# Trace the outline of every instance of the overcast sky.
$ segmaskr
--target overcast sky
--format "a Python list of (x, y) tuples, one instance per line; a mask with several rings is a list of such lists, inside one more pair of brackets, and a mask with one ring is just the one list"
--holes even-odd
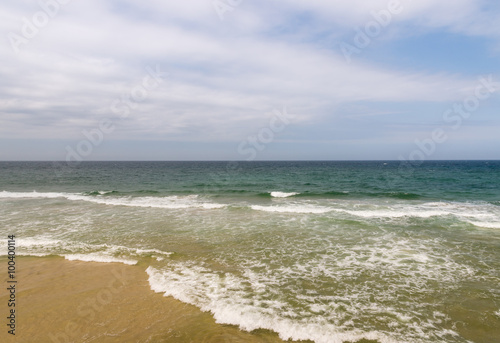
[(1, 49), (0, 56), (0, 160), (243, 160), (488, 159), (500, 159), (500, 2), (495, 0), (279, 0), (192, 0), (180, 1), (40, 0), (2, 1), (0, 8)]

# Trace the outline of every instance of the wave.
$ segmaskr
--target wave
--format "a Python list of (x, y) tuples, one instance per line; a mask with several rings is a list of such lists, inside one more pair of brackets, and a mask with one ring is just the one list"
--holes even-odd
[(49, 199), (64, 198), (73, 201), (85, 201), (99, 204), (121, 206), (142, 207), (176, 209), (201, 208), (202, 209), (220, 209), (227, 205), (209, 202), (200, 199), (198, 195), (178, 196), (152, 197), (103, 197), (99, 195), (88, 195), (73, 193), (66, 193), (48, 192), (44, 193), (32, 192), (10, 192), (4, 191), (0, 193), (0, 198), (12, 198), (16, 199), (25, 198), (45, 198)]
[(392, 209), (356, 210), (342, 209), (322, 206), (306, 205), (272, 206), (253, 205), (249, 206), (254, 210), (269, 212), (286, 213), (302, 213), (321, 214), (331, 212), (343, 213), (358, 217), (371, 218), (390, 218), (413, 217), (427, 218), (435, 216), (445, 216), (450, 214), (449, 212), (441, 211), (411, 211), (407, 210), (399, 211)]
[[(309, 214), (321, 214), (336, 217), (344, 215), (364, 219), (430, 218), (437, 217), (453, 217), (476, 227), (495, 229), (500, 229), (500, 207), (496, 204), (485, 202), (440, 202), (404, 201), (409, 199), (391, 200), (382, 202), (369, 199), (356, 200), (351, 198), (343, 200), (321, 199), (311, 199), (303, 198), (303, 193), (274, 191), (265, 194), (282, 199), (279, 204), (271, 204), (233, 203), (232, 208), (249, 208), (253, 210), (272, 213)], [(72, 201), (82, 201), (113, 206), (121, 206), (174, 209), (199, 209), (212, 210), (232, 207), (230, 205), (215, 202), (195, 194), (181, 196), (177, 195), (165, 196), (118, 196), (109, 191), (97, 191), (100, 195), (88, 195), (72, 193), (43, 192), (14, 192), (2, 191), (0, 195), (0, 199), (19, 199), (24, 198), (31, 199), (55, 199), (60, 198)]]
[(345, 201), (328, 202), (310, 201), (295, 201), (287, 203), (282, 203), (278, 205), (250, 205), (251, 209), (259, 211), (279, 213), (302, 214), (321, 214), (341, 219), (347, 216), (363, 220), (384, 219), (419, 218), (423, 219), (436, 218), (444, 218), (448, 217), (457, 219), (464, 223), (467, 223), (479, 227), (496, 229), (500, 228), (500, 208), (495, 205), (483, 202), (477, 203), (430, 202), (412, 203), (395, 202), (384, 204), (380, 204), (372, 202), (358, 202), (353, 200)]
[(254, 210), (269, 212), (288, 213), (316, 213), (314, 214), (326, 213), (332, 211), (333, 209), (327, 207), (307, 205), (300, 205), (278, 206), (270, 206), (254, 205), (249, 206)]
[(323, 198), (327, 199), (343, 197), (349, 196), (349, 198), (356, 198), (360, 199), (373, 198), (392, 198), (404, 200), (416, 200), (424, 197), (420, 194), (408, 192), (353, 192), (345, 190), (343, 191), (332, 190), (323, 192), (319, 192), (309, 191), (308, 190), (300, 192), (291, 192), (287, 193), (278, 191), (274, 192), (259, 194), (260, 195), (275, 197), (288, 197), (293, 196), (303, 198)]
[(89, 192), (84, 192), (83, 195), (95, 196), (104, 195), (115, 194), (119, 194), (119, 192), (117, 191), (91, 191)]
[(63, 198), (71, 194), (63, 193), (52, 192), (40, 193), (35, 191), (31, 192), (13, 192), (3, 191), (1, 192), (0, 193), (0, 198)]
[(113, 195), (122, 196), (146, 195), (153, 195), (160, 194), (160, 192), (152, 190), (148, 190), (126, 191), (119, 191), (113, 190), (109, 191), (96, 190), (92, 191), (80, 193), (83, 195), (94, 196), (109, 196)]
[[(344, 197), (350, 193), (349, 191), (335, 191), (317, 192), (305, 190), (300, 192), (283, 192), (279, 191), (265, 192), (255, 194), (260, 197), (271, 198), (284, 198), (288, 197), (301, 198), (320, 198), (329, 199), (333, 198)], [(242, 191), (248, 193), (251, 197), (254, 193), (246, 191)]]
[(70, 261), (75, 261), (75, 260), (87, 262), (115, 263), (123, 263), (129, 265), (134, 265), (138, 263), (138, 260), (123, 259), (110, 256), (103, 254), (93, 253), (88, 254), (65, 254), (61, 255), (66, 259)]
[[(129, 265), (134, 265), (138, 263), (138, 261), (133, 259), (127, 258), (116, 257), (112, 255), (112, 249), (99, 252), (89, 253), (72, 253), (68, 254), (64, 253), (57, 253), (54, 251), (39, 252), (33, 251), (22, 251), (30, 247), (35, 250), (39, 247), (46, 248), (50, 246), (62, 245), (63, 241), (51, 240), (43, 240), (35, 241), (28, 239), (18, 240), (18, 244), (17, 248), (20, 249), (19, 255), (43, 257), (43, 256), (58, 255), (70, 261), (75, 261), (75, 260), (87, 262), (116, 263), (123, 263)], [(0, 256), (7, 255), (7, 251), (0, 251)]]
[[(336, 342), (356, 342), (363, 339), (381, 342), (405, 342), (420, 343), (432, 341), (454, 342), (463, 341), (458, 333), (443, 325), (445, 303), (441, 304), (439, 298), (432, 300), (435, 296), (433, 287), (429, 284), (438, 283), (442, 291), (454, 289), (460, 282), (473, 279), (477, 272), (472, 265), (454, 259), (446, 243), (438, 239), (407, 236), (403, 238), (389, 234), (370, 237), (370, 241), (349, 239), (348, 244), (338, 243), (343, 240), (337, 234), (329, 237), (321, 236), (312, 246), (305, 240), (295, 240), (289, 244), (285, 243), (280, 257), (263, 260), (260, 253), (253, 257), (241, 256), (238, 268), (225, 273), (195, 262), (174, 262), (165, 267), (147, 267), (151, 290), (196, 306), (207, 312), (211, 312), (218, 323), (235, 325), (244, 330), (268, 329), (277, 332), (283, 340), (304, 340), (319, 343)], [(321, 293), (298, 285), (311, 285), (322, 289)], [(344, 238), (351, 237), (346, 231)], [(401, 294), (412, 294), (409, 298)], [(234, 253), (231, 260), (240, 253)], [(384, 327), (397, 330), (384, 330)], [(375, 325), (380, 328), (375, 332)]]
[[(351, 198), (357, 198), (361, 199), (368, 198), (392, 198), (406, 200), (416, 200), (424, 197), (420, 194), (408, 192), (353, 192), (345, 190), (341, 191), (332, 190), (330, 191), (321, 192), (307, 191), (308, 190), (300, 192), (292, 192), (288, 193), (280, 192), (271, 192), (271, 197), (287, 197), (292, 196), (308, 198), (308, 197), (315, 198), (324, 198), (328, 199), (348, 196)], [(265, 195), (269, 195), (269, 193), (265, 193)]]
[[(305, 320), (287, 318), (286, 315), (279, 315), (280, 311), (286, 304), (279, 300), (266, 301), (265, 309), (249, 300), (241, 299), (241, 290), (244, 286), (245, 281), (237, 276), (227, 274), (223, 277), (219, 276), (200, 266), (186, 265), (177, 265), (177, 271), (160, 270), (150, 266), (146, 270), (150, 287), (155, 292), (162, 293), (166, 296), (171, 296), (181, 301), (198, 307), (204, 311), (212, 313), (217, 323), (235, 325), (242, 330), (250, 332), (259, 329), (267, 329), (278, 333), (280, 338), (286, 341), (312, 340), (317, 343), (331, 343), (352, 342), (364, 339), (369, 340), (375, 340), (381, 343), (396, 343), (397, 341), (382, 333), (373, 331), (364, 332), (360, 330), (344, 331), (332, 324), (328, 324), (320, 318)], [(198, 285), (205, 290), (202, 294), (198, 293), (197, 287), (192, 288), (187, 285)]]
[(272, 191), (274, 192), (270, 192), (271, 197), (282, 198), (290, 197), (296, 195), (300, 193), (295, 192), (289, 192), (289, 193), (277, 191)]
[(217, 194), (210, 194), (213, 196), (220, 196), (226, 194), (237, 194), (246, 195), (250, 197), (255, 196), (267, 198), (285, 198), (290, 197), (301, 198), (330, 199), (343, 198), (345, 197), (361, 199), (372, 198), (391, 198), (405, 200), (416, 200), (425, 198), (420, 194), (408, 192), (352, 192), (348, 190), (333, 190), (321, 192), (308, 190), (303, 190), (295, 192), (272, 191), (270, 192), (260, 192), (256, 193), (250, 190), (224, 189), (219, 189)]
[(494, 229), (500, 229), (500, 221), (496, 222), (487, 222), (471, 221), (467, 221), (471, 224), (478, 227)]
[[(55, 239), (43, 236), (20, 238), (16, 243), (16, 247), (19, 251), (19, 255), (41, 256), (56, 255), (64, 257), (69, 260), (74, 260), (111, 263), (118, 262), (128, 264), (137, 264), (137, 258), (145, 258), (149, 257), (161, 261), (173, 253), (156, 249), (133, 248), (119, 245), (101, 244), (93, 244)], [(7, 249), (4, 247), (0, 247), (0, 256), (7, 255)]]

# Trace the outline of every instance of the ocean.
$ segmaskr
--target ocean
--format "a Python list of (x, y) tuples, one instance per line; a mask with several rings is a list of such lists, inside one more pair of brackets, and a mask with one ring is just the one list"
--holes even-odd
[[(500, 342), (500, 161), (428, 161), (411, 164), (397, 161), (343, 162), (84, 162), (70, 166), (49, 162), (0, 162), (0, 229), (4, 236), (15, 233), (18, 255), (59, 255), (71, 260), (144, 264), (152, 289), (209, 312), (220, 323), (236, 325), (242, 330), (268, 329), (277, 332), (282, 339), (328, 342)], [(6, 255), (7, 244), (2, 244), (0, 255)]]

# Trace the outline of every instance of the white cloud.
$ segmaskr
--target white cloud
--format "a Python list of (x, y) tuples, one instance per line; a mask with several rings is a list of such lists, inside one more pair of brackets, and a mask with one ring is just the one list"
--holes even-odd
[[(334, 22), (335, 31), (342, 27), (347, 31), (330, 32), (331, 36), (341, 35), (366, 22), (371, 10), (386, 9), (388, 1), (372, 1), (368, 7), (365, 1), (316, 1), (244, 2), (221, 21), (209, 1), (155, 1), (140, 3), (129, 1), (73, 1), (61, 8), (58, 14), (27, 44), (21, 46), (19, 55), (8, 49), (0, 51), (0, 137), (58, 138), (77, 139), (82, 128), (92, 127), (103, 117), (114, 118), (120, 129), (115, 132), (113, 138), (193, 140), (239, 140), (266, 124), (270, 110), (286, 105), (295, 116), (297, 124), (317, 121), (326, 116), (334, 115), (339, 105), (359, 101), (382, 102), (451, 101), (461, 97), (476, 80), (467, 76), (408, 72), (364, 63), (348, 64), (338, 50), (315, 42), (315, 34), (323, 30), (328, 21)], [(482, 11), (478, 0), (436, 1), (426, 0), (413, 3), (395, 20), (403, 27), (409, 23), (425, 29), (440, 27), (470, 34), (491, 34), (490, 30), (477, 20), (492, 17)], [(145, 74), (145, 66), (156, 66), (170, 73), (163, 84), (148, 93), (148, 98), (124, 121), (109, 109), (112, 102), (140, 83)], [(20, 31), (22, 15), (29, 19), (38, 8), (30, 1), (20, 1), (19, 6), (3, 7), (0, 12), (7, 20), (0, 24), (3, 34)], [(290, 25), (291, 19), (306, 12), (318, 19), (318, 26)], [(293, 29), (298, 31), (300, 39), (295, 36)]]

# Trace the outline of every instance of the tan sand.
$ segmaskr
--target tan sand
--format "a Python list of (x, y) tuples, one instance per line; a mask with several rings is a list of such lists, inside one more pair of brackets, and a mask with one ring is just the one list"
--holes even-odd
[[(274, 333), (262, 329), (251, 333), (243, 332), (234, 326), (216, 324), (210, 313), (205, 313), (192, 306), (154, 292), (149, 287), (145, 270), (146, 266), (130, 266), (118, 263), (104, 263), (68, 261), (60, 257), (21, 257), (17, 259), (16, 310), (16, 336), (8, 334), (8, 308), (7, 273), (2, 273), (2, 290), (0, 294), (0, 342), (58, 343), (77, 342), (220, 342), (284, 342)], [(6, 258), (0, 258), (0, 266), (7, 266)]]

